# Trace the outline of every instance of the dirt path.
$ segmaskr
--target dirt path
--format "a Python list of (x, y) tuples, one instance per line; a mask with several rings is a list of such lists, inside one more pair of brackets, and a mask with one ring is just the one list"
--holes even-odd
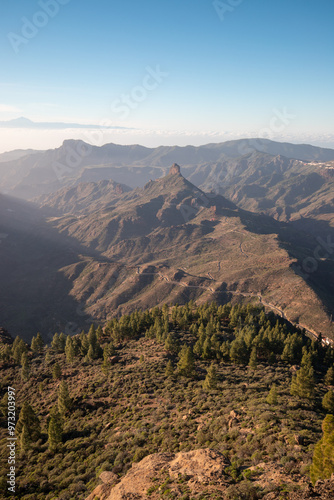
[[(237, 295), (247, 297), (257, 298), (261, 304), (277, 313), (284, 319), (288, 321), (296, 327), (303, 329), (314, 339), (318, 339), (318, 334), (304, 325), (292, 322), (286, 315), (282, 309), (275, 305), (265, 301), (261, 293), (242, 292), (237, 290), (221, 290), (219, 293), (228, 293), (232, 295)], [(136, 266), (136, 275), (154, 275), (171, 284), (185, 288), (194, 288), (204, 290), (209, 292), (212, 294), (218, 293), (214, 288), (202, 285), (190, 285), (182, 281), (171, 280), (160, 272), (146, 272), (142, 271), (142, 266)], [(195, 278), (203, 280), (204, 279), (212, 281), (218, 284), (221, 283), (216, 281), (210, 272), (207, 273), (208, 279), (201, 276), (189, 275)], [(248, 259), (248, 255), (242, 250), (242, 243), (240, 243), (240, 250)], [(121, 266), (130, 269), (134, 269), (134, 267), (123, 264)], [(218, 262), (218, 270), (221, 270), (221, 262)], [(186, 270), (186, 268), (182, 266), (181, 270)]]
[(240, 250), (243, 255), (245, 255), (246, 258), (250, 258), (249, 257), (243, 249), (242, 246), (242, 241), (239, 246)]

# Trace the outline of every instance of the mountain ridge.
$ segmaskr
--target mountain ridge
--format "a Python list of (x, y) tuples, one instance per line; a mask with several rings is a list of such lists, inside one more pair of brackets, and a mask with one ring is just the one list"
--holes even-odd
[[(30, 199), (40, 195), (56, 191), (61, 187), (77, 182), (85, 169), (93, 167), (99, 170), (100, 178), (90, 178), (89, 181), (109, 179), (126, 184), (132, 187), (142, 186), (151, 178), (157, 178), (164, 174), (164, 170), (175, 162), (183, 165), (185, 176), (195, 184), (200, 185), (206, 181), (202, 177), (197, 182), (193, 176), (196, 170), (218, 167), (222, 163), (236, 160), (253, 153), (268, 154), (272, 156), (282, 155), (288, 158), (303, 161), (334, 161), (334, 150), (307, 145), (296, 145), (285, 143), (279, 143), (264, 139), (243, 139), (199, 146), (163, 146), (156, 148), (147, 148), (139, 145), (123, 146), (111, 143), (99, 147), (89, 145), (83, 141), (71, 140), (64, 141), (61, 147), (43, 152), (37, 152), (12, 161), (0, 163), (0, 190), (5, 190), (16, 196)], [(118, 178), (117, 175), (121, 174), (120, 169), (124, 172), (128, 172), (127, 178)]]

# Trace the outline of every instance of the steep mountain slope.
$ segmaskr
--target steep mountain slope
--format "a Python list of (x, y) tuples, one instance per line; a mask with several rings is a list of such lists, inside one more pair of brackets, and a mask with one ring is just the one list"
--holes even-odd
[[(334, 162), (319, 163), (298, 161), (289, 159), (283, 156), (272, 156), (252, 153), (240, 159), (233, 160), (208, 171), (208, 175), (204, 182), (199, 184), (205, 189), (218, 186), (218, 190), (238, 205), (248, 210), (266, 213), (281, 220), (294, 220), (303, 217), (329, 220), (334, 227)], [(197, 182), (202, 179), (198, 175)]]
[(292, 321), (329, 337), (333, 335), (333, 326), (328, 317), (333, 313), (333, 288), (334, 266), (333, 255), (317, 251), (316, 266), (308, 267), (320, 244), (306, 228), (302, 232), (292, 224), (278, 221), (268, 216), (244, 211), (222, 196), (212, 193), (206, 194), (183, 177), (178, 166), (174, 164), (167, 176), (130, 191), (111, 182), (82, 185), (62, 191), (49, 199), (48, 211), (2, 196), (0, 200), (1, 217), (0, 234), (0, 279), (5, 284), (0, 291), (2, 325), (14, 336), (20, 333), (28, 339), (38, 331), (47, 337), (56, 323), (58, 330), (77, 332), (93, 320), (103, 321), (117, 314), (164, 303), (183, 303), (191, 298), (200, 301), (213, 300), (222, 303), (229, 301), (258, 301)]
[[(53, 337), (52, 346), (36, 348), (36, 342), (27, 352), (29, 371), (21, 369), (18, 354), (26, 349), (18, 340), (15, 347), (0, 348), (0, 498), (6, 498), (8, 466), (8, 404), (13, 399), (7, 385), (15, 388), (17, 453), (15, 498), (26, 500), (134, 500), (161, 499), (260, 500), (317, 498), (324, 500), (333, 499), (333, 481), (310, 487), (310, 464), (316, 465), (312, 479), (329, 478), (334, 469), (330, 459), (330, 441), (323, 442), (321, 461), (318, 445), (323, 429), (332, 430), (331, 418), (321, 406), (321, 401), (330, 388), (334, 351), (329, 347), (315, 343), (275, 314), (266, 315), (261, 307), (204, 304), (198, 307), (190, 303), (183, 306), (154, 308), (111, 320), (95, 333), (93, 328), (72, 338)], [(58, 426), (48, 426), (51, 417)], [(304, 367), (297, 375), (297, 365)]]
[(61, 236), (47, 224), (43, 212), (33, 205), (6, 196), (0, 195), (0, 300), (0, 325), (5, 327), (13, 337), (20, 335), (27, 341), (40, 330), (45, 339), (49, 339), (55, 328), (65, 329), (70, 321), (75, 321), (78, 316), (81, 320), (83, 315), (78, 309), (78, 304), (69, 294), (72, 284), (70, 280), (59, 271), (62, 267), (80, 262), (80, 251), (84, 250), (75, 241), (71, 241)]
[(242, 210), (220, 195), (207, 195), (183, 178), (177, 166), (173, 166), (165, 178), (150, 182), (144, 188), (125, 193), (115, 205), (91, 214), (81, 215), (70, 215), (54, 219), (52, 223), (57, 230), (82, 244), (91, 252), (98, 252), (105, 261), (97, 263), (90, 260), (83, 269), (73, 264), (62, 270), (73, 282), (72, 296), (81, 303), (88, 314), (101, 320), (116, 314), (130, 311), (137, 307), (145, 307), (168, 302), (183, 302), (191, 298), (198, 300), (214, 299), (220, 302), (233, 298), (237, 300), (260, 300), (292, 321), (330, 336), (333, 330), (328, 315), (331, 311), (333, 286), (327, 279), (329, 273), (334, 273), (334, 262), (330, 258), (322, 262), (318, 270), (306, 278), (300, 271), (300, 264), (312, 251), (317, 243), (309, 234), (300, 232), (267, 216), (254, 214)]
[(111, 180), (109, 181), (105, 180), (97, 183), (80, 183), (74, 187), (61, 189), (54, 194), (41, 196), (38, 200), (39, 204), (43, 210), (48, 210), (50, 213), (55, 214), (94, 212), (102, 208), (118, 201), (125, 192), (131, 191), (131, 188), (123, 184), (119, 184)]

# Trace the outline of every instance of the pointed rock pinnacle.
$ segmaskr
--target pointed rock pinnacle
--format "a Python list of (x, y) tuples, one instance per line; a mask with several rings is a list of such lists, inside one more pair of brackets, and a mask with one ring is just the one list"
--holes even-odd
[(176, 174), (180, 174), (180, 166), (178, 164), (174, 163), (171, 167), (169, 171), (169, 174), (175, 175)]

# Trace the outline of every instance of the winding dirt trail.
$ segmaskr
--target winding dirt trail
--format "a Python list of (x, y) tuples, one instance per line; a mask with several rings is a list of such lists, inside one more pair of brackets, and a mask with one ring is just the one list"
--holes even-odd
[[(304, 325), (292, 322), (286, 315), (282, 309), (275, 305), (265, 301), (261, 293), (242, 292), (237, 290), (221, 290), (218, 292), (211, 287), (200, 285), (190, 285), (182, 281), (171, 280), (160, 272), (154, 272), (150, 273), (141, 271), (141, 266), (137, 266), (137, 274), (144, 275), (152, 275), (159, 276), (163, 280), (169, 283), (174, 285), (181, 286), (184, 288), (195, 288), (208, 291), (213, 294), (218, 293), (228, 293), (232, 295), (237, 295), (247, 297), (257, 298), (262, 305), (272, 310), (280, 315), (284, 319), (288, 321), (296, 327), (303, 329), (313, 338), (318, 339), (318, 334)], [(204, 278), (215, 282), (219, 284), (213, 277), (209, 271), (207, 274), (208, 278)], [(199, 279), (204, 279), (200, 276), (191, 275)], [(219, 263), (219, 270), (220, 268), (220, 261)]]
[[(159, 271), (155, 272), (146, 272), (142, 270), (143, 265), (129, 266), (123, 263), (118, 263), (120, 266), (130, 270), (135, 270), (135, 274), (143, 276), (147, 275), (159, 277), (162, 280), (169, 284), (171, 284), (185, 288), (192, 288), (199, 289), (210, 292), (213, 295), (217, 293), (227, 293), (232, 295), (256, 298), (264, 306), (272, 310), (286, 320), (298, 328), (305, 331), (312, 339), (318, 339), (319, 334), (305, 325), (293, 322), (286, 315), (284, 311), (278, 306), (266, 301), (260, 292), (242, 292), (238, 290), (220, 290), (218, 291), (211, 286), (199, 285), (190, 285), (183, 281), (172, 280), (167, 276), (163, 274)], [(185, 267), (179, 267), (188, 275), (194, 278), (210, 281), (210, 285), (213, 282), (221, 286), (224, 282), (217, 281), (210, 272), (205, 273), (207, 277), (203, 276), (190, 275), (187, 271)], [(221, 270), (221, 262), (217, 262), (218, 270)], [(241, 244), (240, 245), (240, 250), (248, 257), (242, 249)], [(324, 338), (323, 343), (326, 340), (331, 341), (331, 339)], [(113, 262), (114, 265), (117, 262)]]

